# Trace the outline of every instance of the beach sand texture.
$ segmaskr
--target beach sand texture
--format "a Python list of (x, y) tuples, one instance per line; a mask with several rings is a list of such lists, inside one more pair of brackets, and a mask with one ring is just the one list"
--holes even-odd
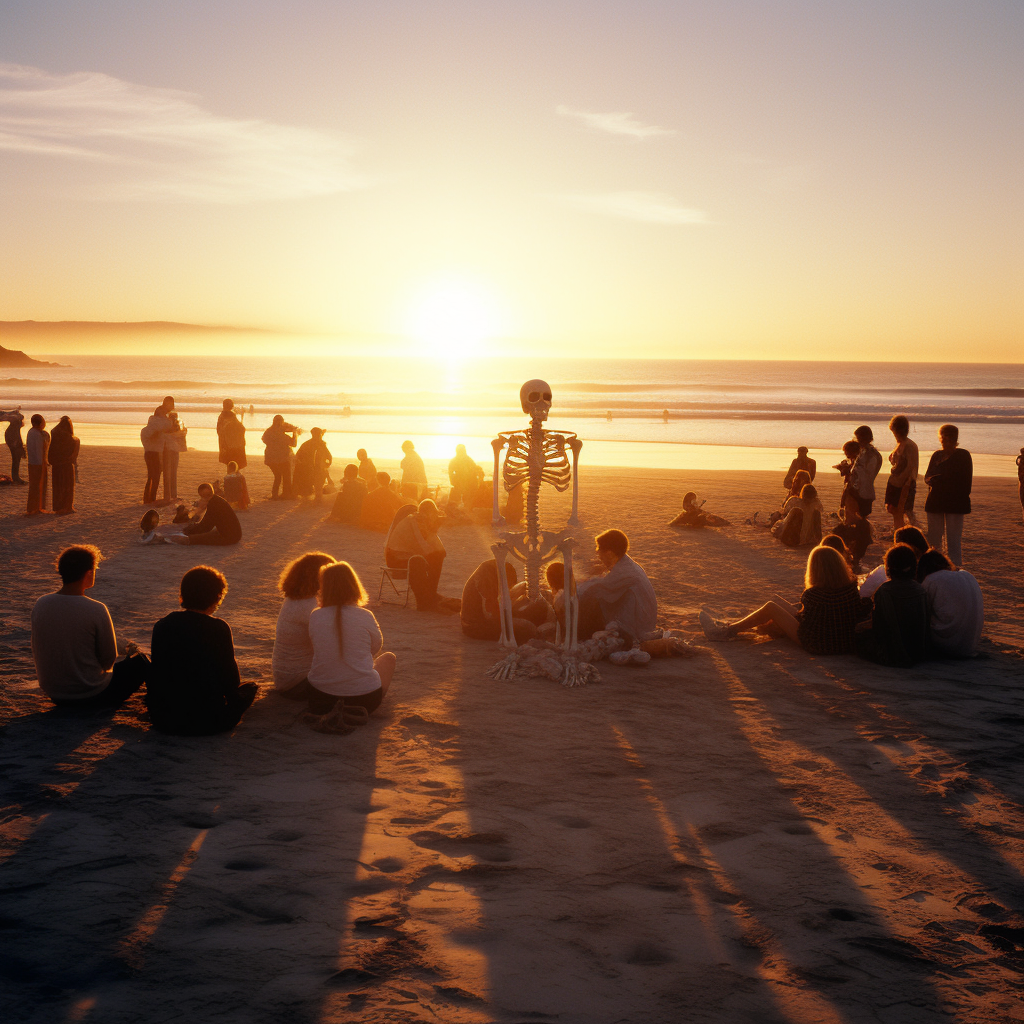
[[(656, 661), (642, 669), (600, 665), (603, 682), (575, 690), (537, 679), (498, 683), (486, 676), (498, 647), (462, 638), (457, 619), (372, 602), (399, 667), (388, 699), (369, 725), (347, 736), (318, 735), (300, 720), (301, 709), (269, 691), (279, 568), (307, 549), (350, 560), (375, 598), (383, 537), (323, 521), (328, 508), (260, 500), (241, 516), (245, 538), (236, 548), (138, 547), (144, 467), (140, 450), (84, 448), (76, 516), (23, 518), (24, 488), (0, 488), (0, 677), (3, 721), (0, 904), (3, 1019), (14, 1022), (478, 1022), (586, 1024), (1003, 1022), (1021, 1019), (1024, 969), (1023, 534), (1014, 481), (978, 479), (964, 541), (966, 565), (981, 581), (988, 615), (982, 659), (889, 670), (848, 657), (812, 658), (784, 641), (760, 637), (713, 645), (695, 659)], [(175, 608), (181, 573), (201, 561), (223, 569), (231, 586), (221, 614), (231, 625), (243, 678), (261, 683), (261, 697), (230, 736), (171, 738), (149, 732), (138, 696), (117, 713), (85, 718), (52, 710), (35, 686), (28, 623), (33, 600), (56, 587), (52, 559), (68, 543), (96, 542), (106, 555), (92, 596), (109, 604), (120, 639), (148, 644), (153, 621)], [(581, 470), (581, 560), (587, 566), (594, 532), (620, 526), (656, 584), (664, 623), (696, 634), (696, 611), (705, 603), (721, 615), (745, 611), (774, 592), (798, 599), (805, 553), (786, 550), (743, 518), (776, 506), (784, 491), (776, 474), (593, 470)], [(490, 526), (451, 525), (442, 534), (449, 552), (440, 590), (453, 596), (489, 548)], [(720, 531), (676, 532), (664, 526), (691, 488), (736, 525)], [(213, 454), (188, 452), (178, 473), (183, 495), (218, 472)], [(544, 524), (564, 522), (568, 499), (544, 490)], [(256, 457), (247, 472), (254, 499), (268, 494), (270, 474)], [(838, 476), (818, 476), (826, 509), (838, 503)]]

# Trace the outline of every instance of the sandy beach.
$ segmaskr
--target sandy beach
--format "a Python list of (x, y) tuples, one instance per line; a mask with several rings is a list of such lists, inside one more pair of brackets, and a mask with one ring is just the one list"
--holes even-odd
[[(495, 682), (485, 672), (498, 658), (497, 645), (463, 639), (457, 619), (377, 602), (382, 536), (324, 521), (330, 506), (264, 501), (272, 477), (255, 454), (247, 471), (254, 507), (240, 515), (245, 536), (237, 548), (138, 547), (144, 470), (140, 449), (84, 447), (74, 516), (24, 518), (24, 488), (0, 487), (0, 710), (3, 751), (0, 875), (4, 1020), (38, 1024), (209, 1022), (468, 1022), (599, 1024), (1003, 1023), (1024, 1019), (1024, 747), (1024, 533), (1013, 479), (977, 478), (964, 538), (965, 566), (980, 580), (987, 608), (981, 658), (895, 671), (849, 657), (813, 658), (786, 641), (760, 637), (704, 646), (701, 656), (628, 669), (601, 663), (602, 682), (571, 690), (542, 679)], [(53, 559), (73, 542), (97, 543), (105, 555), (92, 596), (110, 606), (120, 642), (134, 638), (147, 650), (153, 621), (175, 609), (181, 573), (202, 561), (222, 569), (231, 587), (220, 614), (230, 623), (243, 679), (259, 683), (260, 697), (231, 735), (180, 739), (150, 732), (138, 695), (116, 713), (84, 717), (53, 710), (35, 685), (28, 619), (35, 598), (58, 587)], [(798, 600), (805, 557), (743, 521), (780, 503), (781, 474), (594, 469), (583, 464), (579, 571), (589, 566), (590, 537), (607, 527), (623, 528), (657, 588), (663, 624), (697, 635), (696, 612), (705, 603), (722, 615), (746, 611), (776, 592)], [(323, 550), (357, 567), (398, 668), (389, 697), (367, 726), (347, 736), (318, 735), (300, 720), (301, 708), (271, 693), (270, 664), (281, 566), (305, 550)], [(492, 541), (489, 524), (447, 526), (441, 592), (455, 596)], [(664, 526), (691, 488), (733, 527), (680, 533)], [(189, 451), (178, 470), (181, 494), (220, 473), (213, 453)], [(555, 527), (565, 521), (569, 499), (545, 490), (541, 515)], [(838, 504), (839, 476), (823, 468), (817, 482), (826, 509)], [(877, 565), (884, 546), (873, 546), (864, 564)]]

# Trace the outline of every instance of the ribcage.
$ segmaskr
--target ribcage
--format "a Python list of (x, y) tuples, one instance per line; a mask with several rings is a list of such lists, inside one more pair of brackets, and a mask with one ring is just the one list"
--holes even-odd
[[(571, 482), (571, 469), (566, 450), (566, 438), (560, 434), (544, 431), (537, 466), (540, 470), (540, 480), (551, 485), (560, 492), (566, 490)], [(531, 467), (529, 431), (517, 432), (507, 434), (508, 446), (503, 469), (503, 483), (507, 492), (520, 484), (529, 485)]]

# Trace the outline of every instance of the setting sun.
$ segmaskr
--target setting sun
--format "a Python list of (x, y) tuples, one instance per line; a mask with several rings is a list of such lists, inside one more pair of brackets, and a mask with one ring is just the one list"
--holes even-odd
[(413, 302), (408, 316), (407, 331), (411, 338), (430, 349), (430, 354), (447, 359), (458, 359), (485, 354), (485, 347), (498, 331), (498, 317), (492, 300), (483, 289), (468, 282), (455, 280), (436, 283), (423, 289)]

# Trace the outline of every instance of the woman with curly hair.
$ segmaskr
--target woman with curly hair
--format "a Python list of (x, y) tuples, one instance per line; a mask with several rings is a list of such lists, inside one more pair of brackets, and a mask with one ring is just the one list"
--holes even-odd
[(278, 616), (272, 660), (272, 673), (275, 692), (294, 700), (308, 700), (310, 690), (308, 675), (313, 659), (313, 647), (309, 632), (309, 616), (316, 608), (321, 568), (336, 561), (333, 556), (322, 552), (308, 552), (290, 562), (282, 572), (277, 587), (285, 597)]

